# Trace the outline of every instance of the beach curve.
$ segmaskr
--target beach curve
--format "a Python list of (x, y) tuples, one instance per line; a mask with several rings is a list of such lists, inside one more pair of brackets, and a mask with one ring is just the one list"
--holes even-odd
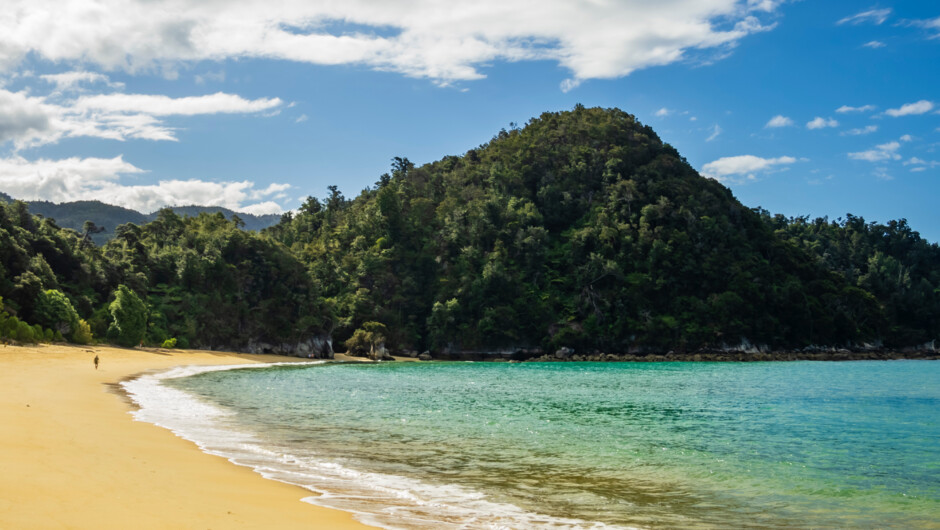
[[(271, 528), (367, 528), (349, 513), (300, 502), (312, 494), (304, 488), (263, 478), (248, 468), (233, 465), (224, 458), (203, 453), (197, 446), (156, 425), (132, 420), (132, 404), (114, 390), (121, 381), (145, 372), (185, 365), (227, 365), (299, 361), (292, 358), (204, 351), (41, 345), (26, 347), (0, 346), (0, 422), (4, 427), (0, 436), (0, 528)], [(96, 370), (92, 360), (98, 355), (101, 367)]]

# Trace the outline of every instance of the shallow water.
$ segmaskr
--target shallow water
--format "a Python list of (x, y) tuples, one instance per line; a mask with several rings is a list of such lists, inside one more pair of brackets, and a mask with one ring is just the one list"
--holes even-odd
[(253, 467), (264, 474), (327, 494), (310, 501), (357, 512), (364, 521), (397, 528), (650, 526), (655, 527), (936, 527), (940, 514), (940, 363), (925, 361), (833, 363), (412, 363), (292, 365), (198, 373), (184, 370), (140, 388), (141, 419), (161, 423), (200, 443), (206, 449)]

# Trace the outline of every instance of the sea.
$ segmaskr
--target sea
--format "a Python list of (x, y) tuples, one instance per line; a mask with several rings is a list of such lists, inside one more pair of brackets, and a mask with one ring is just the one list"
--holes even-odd
[(364, 523), (390, 529), (537, 528), (940, 528), (940, 361), (901, 361), (709, 363), (477, 363), (470, 362), (296, 363), (223, 367), (182, 367), (124, 382), (125, 391), (137, 403), (136, 418), (168, 428), (212, 454), (221, 455), (268, 478), (302, 486), (312, 492), (305, 502), (352, 512)]

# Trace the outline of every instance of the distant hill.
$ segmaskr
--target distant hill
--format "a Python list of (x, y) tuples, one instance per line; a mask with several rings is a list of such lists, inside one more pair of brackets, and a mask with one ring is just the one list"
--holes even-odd
[[(101, 245), (114, 236), (115, 227), (125, 223), (143, 224), (156, 219), (157, 212), (146, 214), (134, 210), (97, 201), (79, 201), (59, 203), (44, 201), (26, 201), (30, 212), (54, 219), (59, 226), (82, 232), (84, 222), (89, 220), (106, 230), (92, 236), (96, 244)], [(244, 223), (244, 229), (258, 231), (278, 223), (281, 216), (277, 214), (261, 215), (235, 212), (227, 208), (190, 205), (171, 208), (179, 215), (195, 217), (204, 212), (209, 213), (221, 212), (229, 219), (236, 214)], [(11, 202), (15, 199), (0, 191), (0, 200)]]

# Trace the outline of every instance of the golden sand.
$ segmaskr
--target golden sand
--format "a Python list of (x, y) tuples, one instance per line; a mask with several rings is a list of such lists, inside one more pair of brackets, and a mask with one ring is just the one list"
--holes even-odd
[[(114, 387), (123, 379), (143, 372), (183, 365), (236, 364), (299, 360), (281, 357), (198, 351), (40, 345), (33, 347), (0, 346), (0, 528), (218, 528), (365, 528), (348, 513), (310, 505), (299, 500), (312, 494), (303, 488), (265, 479), (251, 470), (204, 453), (193, 444), (160, 427), (132, 420), (130, 405)], [(97, 371), (92, 362), (97, 353), (101, 364)]]

